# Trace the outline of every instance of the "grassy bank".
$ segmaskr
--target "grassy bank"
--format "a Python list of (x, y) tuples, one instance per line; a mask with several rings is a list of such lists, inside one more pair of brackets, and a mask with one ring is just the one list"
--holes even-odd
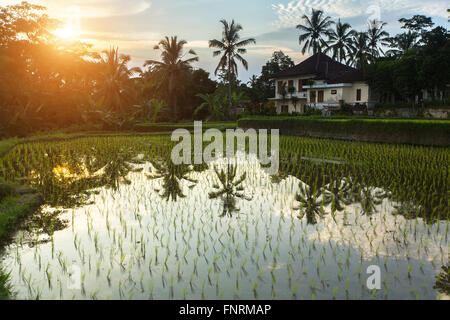
[(328, 118), (306, 117), (249, 117), (238, 120), (238, 126), (242, 128), (269, 129), (280, 129), (281, 134), (297, 135), (302, 136), (371, 142), (378, 142), (437, 146), (450, 146), (450, 121), (446, 120), (402, 119), (378, 119), (356, 118)]
[[(0, 246), (7, 242), (8, 238), (16, 229), (22, 219), (24, 219), (28, 214), (36, 209), (41, 203), (41, 198), (39, 195), (29, 188), (16, 186), (0, 183)], [(0, 265), (0, 300), (11, 298), (13, 294), (12, 290), (9, 284), (9, 275), (2, 270)]]
[[(194, 130), (194, 122), (187, 122), (185, 123), (140, 123), (134, 126), (134, 130), (138, 132), (170, 132), (177, 129), (181, 129)], [(236, 128), (236, 122), (203, 122), (201, 127), (205, 130), (213, 128), (216, 128), (220, 130), (231, 129)]]

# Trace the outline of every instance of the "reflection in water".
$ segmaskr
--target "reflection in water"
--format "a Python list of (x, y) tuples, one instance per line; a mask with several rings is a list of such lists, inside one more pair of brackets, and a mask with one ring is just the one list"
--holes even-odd
[(316, 188), (300, 183), (299, 187), (300, 191), (296, 195), (296, 201), (301, 203), (299, 207), (294, 208), (294, 210), (299, 210), (300, 214), (298, 218), (301, 219), (306, 216), (308, 224), (313, 224), (313, 225), (317, 223), (317, 217), (322, 217), (325, 215), (324, 206), (323, 208), (324, 203), (322, 198), (320, 189)]
[[(436, 299), (448, 283), (445, 273), (435, 279), (447, 258), (449, 221), (443, 220), (434, 223), (421, 215), (427, 210), (445, 207), (447, 198), (409, 193), (399, 189), (389, 176), (373, 175), (372, 179), (364, 175), (368, 168), (358, 164), (311, 161), (301, 161), (298, 166), (287, 163), (275, 177), (267, 176), (258, 163), (248, 162), (224, 163), (219, 161), (211, 166), (172, 166), (167, 153), (145, 140), (141, 141), (144, 148), (134, 144), (139, 138), (116, 140), (81, 140), (68, 143), (21, 146), (0, 160), (1, 175), (10, 181), (24, 179), (42, 192), (48, 204), (26, 224), (32, 235), (32, 241), (17, 241), (5, 249), (4, 266), (9, 271), (19, 298), (72, 299), (149, 299), (190, 299), (213, 298), (311, 299)], [(378, 265), (383, 271), (382, 289), (375, 292), (366, 289), (366, 270), (369, 265)], [(81, 291), (67, 288), (71, 264), (81, 272)], [(218, 212), (231, 216), (237, 207), (246, 214), (226, 219), (219, 218)], [(291, 207), (300, 203), (300, 221)], [(37, 237), (37, 233), (47, 233), (51, 238)], [(442, 203), (432, 208), (438, 199)], [(420, 202), (425, 197), (431, 201)]]
[(236, 212), (240, 210), (236, 207), (236, 198), (243, 199), (249, 201), (253, 198), (245, 195), (244, 188), (242, 184), (246, 178), (246, 171), (238, 178), (236, 178), (237, 172), (237, 165), (227, 162), (227, 167), (226, 171), (223, 169), (219, 169), (217, 165), (214, 168), (215, 174), (219, 181), (219, 184), (214, 184), (213, 187), (216, 190), (209, 193), (209, 199), (215, 199), (219, 198), (222, 199), (223, 205), (222, 217), (228, 214), (231, 218), (233, 212)]
[[(230, 299), (234, 297), (270, 299), (380, 299), (437, 298), (438, 292), (432, 288), (439, 267), (443, 262), (448, 243), (445, 223), (428, 225), (420, 219), (410, 221), (391, 213), (394, 209), (388, 198), (375, 207), (377, 214), (363, 216), (361, 203), (346, 204), (344, 193), (352, 193), (344, 186), (314, 177), (306, 184), (291, 175), (275, 185), (257, 162), (216, 162), (209, 168), (172, 166), (166, 161), (127, 156), (130, 172), (118, 180), (120, 187), (114, 189), (106, 185), (91, 192), (85, 204), (59, 212), (60, 208), (46, 208), (44, 215), (33, 222), (51, 234), (51, 241), (17, 242), (6, 249), (4, 264), (18, 293), (18, 298), (71, 299), (168, 299)], [(364, 286), (366, 269), (370, 265), (377, 265), (384, 270), (383, 289), (373, 293)], [(80, 271), (81, 290), (67, 288), (71, 266)], [(88, 175), (93, 178), (105, 176), (106, 162), (97, 162)], [(300, 221), (291, 209), (296, 198), (300, 201), (302, 213), (307, 218)], [(237, 207), (246, 214), (226, 219), (220, 218), (217, 211), (230, 216)], [(332, 196), (337, 200), (336, 211), (343, 213), (330, 217)], [(69, 163), (61, 162), (61, 166), (69, 169), (71, 180), (76, 170)], [(57, 216), (71, 227), (59, 231), (61, 224), (53, 219)], [(155, 188), (163, 190), (156, 195)]]
[(442, 272), (436, 277), (436, 282), (434, 288), (438, 290), (442, 293), (448, 295), (446, 296), (450, 296), (450, 262), (447, 266), (443, 266), (442, 268)]
[[(184, 198), (185, 196), (183, 193), (181, 185), (181, 180), (185, 180), (193, 184), (188, 187), (191, 189), (196, 185), (197, 181), (193, 179), (189, 178), (189, 174), (193, 171), (192, 167), (184, 164), (176, 165), (169, 159), (165, 161), (152, 161), (152, 164), (156, 171), (156, 173), (153, 173), (146, 176), (150, 179), (158, 179), (163, 178), (162, 186), (163, 190), (161, 197), (166, 199), (176, 201), (177, 197)], [(158, 193), (159, 191), (157, 188), (156, 190)]]

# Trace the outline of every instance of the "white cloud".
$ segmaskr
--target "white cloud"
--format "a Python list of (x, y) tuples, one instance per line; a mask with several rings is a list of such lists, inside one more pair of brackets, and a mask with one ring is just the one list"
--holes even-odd
[(187, 45), (186, 46), (190, 48), (209, 48), (209, 41), (205, 40), (196, 40), (192, 41), (188, 41)]
[[(80, 11), (81, 17), (85, 18), (106, 17), (124, 15), (132, 15), (140, 13), (150, 8), (152, 3), (148, 0), (78, 0), (74, 1), (48, 0), (32, 0), (31, 3), (47, 7), (50, 13), (58, 18), (65, 18), (70, 8), (77, 7)], [(20, 3), (23, 0), (0, 0), (0, 5), (3, 6)]]
[(312, 8), (324, 10), (325, 14), (335, 18), (339, 17), (344, 18), (361, 17), (367, 19), (378, 19), (383, 20), (383, 16), (391, 15), (397, 12), (404, 16), (416, 14), (421, 14), (434, 16), (447, 17), (447, 5), (445, 1), (441, 0), (427, 0), (426, 3), (413, 0), (364, 0), (360, 1), (356, 0), (293, 0), (287, 3), (272, 4), (272, 8), (278, 18), (273, 23), (274, 26), (279, 28), (296, 26), (302, 22), (302, 15), (310, 13)]

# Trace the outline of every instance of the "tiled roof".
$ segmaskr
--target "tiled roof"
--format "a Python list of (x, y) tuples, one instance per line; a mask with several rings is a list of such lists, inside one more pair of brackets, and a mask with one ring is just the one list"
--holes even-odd
[(362, 71), (356, 69), (345, 65), (334, 60), (322, 53), (317, 53), (315, 54), (299, 64), (293, 67), (275, 74), (272, 78), (282, 78), (294, 76), (298, 76), (315, 75), (315, 80), (327, 80), (328, 83), (335, 83), (348, 82), (363, 81), (364, 77)]

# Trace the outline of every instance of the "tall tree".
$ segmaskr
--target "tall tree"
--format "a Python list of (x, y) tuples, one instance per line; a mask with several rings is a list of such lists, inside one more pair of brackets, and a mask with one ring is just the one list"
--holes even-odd
[(322, 49), (327, 47), (328, 45), (326, 41), (323, 36), (330, 37), (333, 32), (330, 28), (334, 23), (329, 16), (324, 16), (324, 12), (321, 10), (312, 9), (311, 16), (303, 15), (302, 19), (306, 22), (303, 24), (299, 24), (296, 28), (303, 32), (299, 37), (299, 41), (300, 45), (304, 43), (302, 50), (302, 53), (312, 49), (314, 54), (318, 52), (322, 52)]
[(261, 72), (261, 76), (258, 81), (261, 82), (264, 92), (264, 101), (269, 98), (274, 97), (275, 93), (275, 80), (272, 78), (275, 74), (288, 69), (295, 65), (292, 59), (281, 51), (275, 51), (270, 59), (262, 68)]
[(165, 91), (165, 96), (169, 106), (172, 110), (173, 121), (177, 121), (179, 118), (177, 107), (177, 85), (182, 74), (187, 70), (191, 70), (191, 63), (199, 61), (195, 51), (191, 49), (186, 53), (195, 56), (188, 59), (183, 59), (186, 54), (183, 49), (187, 42), (184, 40), (178, 40), (177, 36), (170, 37), (166, 37), (162, 40), (153, 48), (156, 50), (162, 50), (161, 55), (162, 61), (148, 60), (145, 62), (144, 66), (149, 66), (159, 76), (160, 82), (159, 87)]
[(327, 47), (324, 52), (327, 53), (331, 51), (333, 59), (335, 59), (340, 62), (345, 61), (347, 56), (351, 50), (352, 37), (355, 32), (348, 23), (341, 23), (340, 19), (338, 19), (335, 30), (332, 31), (329, 37), (329, 42)]
[(129, 69), (127, 65), (131, 58), (131, 56), (119, 54), (118, 48), (111, 48), (108, 50), (103, 52), (101, 63), (102, 82), (100, 91), (105, 100), (104, 105), (111, 110), (121, 113), (125, 112), (127, 104), (131, 99), (133, 88), (130, 78), (137, 69)]
[(361, 69), (368, 63), (369, 57), (368, 37), (367, 33), (363, 32), (357, 32), (353, 35), (351, 48), (347, 63), (352, 66), (357, 67), (355, 68)]
[(421, 33), (425, 31), (426, 31), (434, 26), (434, 24), (431, 17), (427, 17), (423, 15), (414, 15), (413, 17), (409, 19), (403, 18), (399, 19), (399, 22), (403, 24), (402, 29), (407, 29), (413, 32)]
[(256, 40), (252, 38), (241, 40), (239, 32), (244, 28), (233, 20), (229, 23), (225, 20), (221, 20), (220, 22), (223, 26), (222, 39), (220, 40), (214, 39), (209, 41), (209, 47), (219, 49), (213, 52), (214, 57), (222, 55), (215, 71), (215, 76), (220, 70), (224, 71), (227, 70), (228, 82), (228, 86), (229, 106), (232, 107), (232, 80), (232, 76), (238, 77), (238, 68), (236, 60), (240, 62), (247, 71), (248, 69), (248, 62), (241, 56), (248, 51), (243, 47), (245, 47), (251, 44), (256, 44)]
[(368, 45), (370, 52), (370, 60), (373, 64), (374, 60), (384, 54), (383, 50), (382, 50), (381, 46), (385, 46), (389, 45), (388, 38), (389, 40), (389, 33), (382, 29), (387, 25), (387, 23), (375, 20), (373, 20), (368, 23)]
[(387, 57), (388, 56), (397, 56), (405, 54), (406, 52), (416, 46), (417, 44), (418, 33), (409, 31), (408, 32), (396, 35), (396, 36), (388, 39), (389, 45), (391, 49), (386, 52)]

